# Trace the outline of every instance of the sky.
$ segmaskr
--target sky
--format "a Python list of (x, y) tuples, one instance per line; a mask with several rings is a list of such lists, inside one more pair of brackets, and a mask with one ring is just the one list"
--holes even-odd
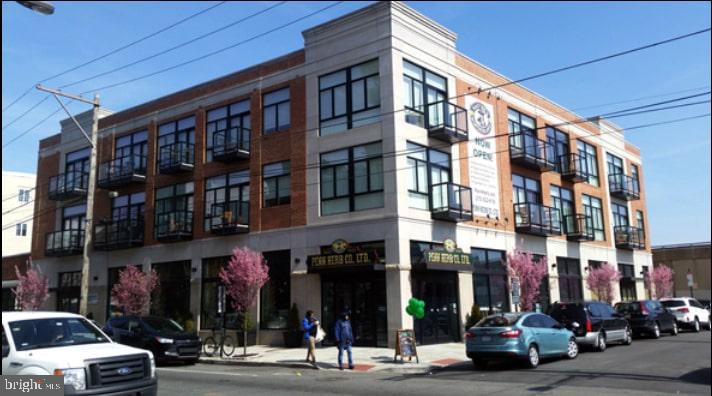
[[(458, 50), (509, 78), (515, 79), (710, 27), (710, 2), (406, 2), (458, 34)], [(212, 2), (55, 2), (56, 12), (50, 16), (37, 14), (13, 2), (2, 1), (2, 103), (3, 109), (37, 82), (110, 51), (218, 3)], [(611, 60), (527, 82), (523, 85), (582, 115), (595, 115), (710, 90), (710, 33)], [(659, 244), (710, 241), (710, 117), (629, 131), (625, 138), (641, 148), (652, 243)], [(100, 90), (102, 106), (118, 111), (303, 47), (302, 30), (362, 7), (371, 2), (344, 2), (289, 26), (200, 61), (118, 87)], [(116, 72), (65, 88), (67, 92), (80, 93), (157, 71), (241, 41), (333, 4), (325, 2), (290, 2), (192, 44)], [(153, 54), (277, 4), (273, 2), (228, 2), (158, 35), (115, 54), (44, 83), (53, 87), (66, 85)], [(36, 171), (38, 140), (59, 132), (59, 120), (66, 117), (62, 111), (2, 150), (2, 170)], [(709, 103), (615, 119), (623, 128), (709, 113)], [(52, 98), (2, 130), (3, 146), (59, 108)], [(2, 114), (2, 126), (7, 125), (43, 98), (42, 93), (33, 91)], [(73, 104), (69, 107), (72, 112), (88, 111), (87, 105)]]

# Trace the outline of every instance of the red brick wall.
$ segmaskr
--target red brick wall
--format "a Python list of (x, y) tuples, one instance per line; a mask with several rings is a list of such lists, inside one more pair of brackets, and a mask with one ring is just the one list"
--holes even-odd
[(21, 255), (7, 256), (2, 258), (2, 281), (17, 280), (15, 269), (16, 266), (23, 275), (27, 269), (27, 261), (31, 254), (19, 254)]

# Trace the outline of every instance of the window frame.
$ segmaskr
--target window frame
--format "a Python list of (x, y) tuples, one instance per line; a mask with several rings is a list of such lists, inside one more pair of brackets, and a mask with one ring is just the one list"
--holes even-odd
[[(555, 157), (555, 171), (561, 174), (562, 170), (562, 162), (561, 157), (564, 156), (568, 157), (571, 151), (569, 141), (569, 137), (568, 133), (562, 131), (552, 126), (547, 125), (546, 129), (547, 141), (549, 143), (552, 145)], [(565, 146), (565, 152), (560, 152), (559, 147), (564, 148)]]
[[(287, 130), (291, 127), (291, 86), (285, 86), (287, 87), (278, 88), (262, 94), (262, 135), (266, 135), (282, 131)], [(264, 104), (266, 95), (267, 96), (281, 91), (286, 91), (288, 94), (288, 98), (283, 100), (271, 103), (268, 105)], [(289, 111), (289, 123), (284, 125), (280, 125), (279, 120), (279, 107), (286, 104)], [(267, 109), (275, 108), (274, 120), (275, 122), (275, 128), (266, 129), (266, 115)]]
[[(160, 164), (162, 160), (161, 155), (162, 148), (174, 144), (183, 143), (193, 145), (193, 153), (189, 156), (192, 158), (192, 162), (195, 163), (195, 134), (197, 117), (193, 114), (189, 115), (159, 124), (156, 129), (156, 144), (157, 148), (156, 153), (156, 161), (157, 173), (160, 173)], [(192, 126), (179, 129), (180, 123), (191, 118), (193, 119)], [(169, 132), (161, 132), (160, 129), (164, 126), (174, 124), (174, 130)], [(166, 142), (170, 138), (171, 142)]]
[[(430, 209), (431, 199), (431, 189), (433, 185), (433, 172), (437, 171), (441, 177), (447, 175), (447, 183), (452, 182), (452, 157), (450, 153), (432, 148), (410, 141), (406, 141), (407, 146), (412, 146), (406, 150), (407, 152), (406, 159), (408, 166), (408, 170), (411, 172), (415, 171), (416, 190), (412, 190), (408, 185), (409, 200), (412, 193), (426, 198), (428, 205), (428, 210)], [(418, 170), (424, 163), (426, 174), (426, 181), (425, 192), (420, 190), (420, 180), (418, 176)], [(447, 167), (438, 162), (432, 160), (433, 152), (447, 157)], [(425, 161), (413, 155), (413, 153), (425, 153)], [(419, 208), (414, 206), (409, 203), (410, 208)], [(409, 177), (414, 176), (410, 172)], [(440, 183), (444, 183), (442, 180)]]
[(624, 227), (630, 225), (630, 219), (627, 205), (622, 205), (615, 202), (611, 202), (611, 209), (612, 213), (613, 223), (615, 227)]
[[(278, 161), (262, 165), (262, 207), (267, 208), (291, 204), (291, 190), (292, 186), (291, 177), (291, 163), (289, 159), (284, 161)], [(271, 175), (266, 177), (265, 174), (265, 169), (267, 166), (285, 163), (289, 166), (288, 171), (284, 172), (284, 168), (282, 168), (283, 173)], [(268, 204), (265, 192), (266, 188), (265, 187), (267, 183), (273, 180), (276, 182), (274, 188), (275, 194), (274, 203)], [(289, 195), (284, 197), (280, 196), (280, 180), (283, 180), (288, 177), (289, 189)]]
[(581, 139), (577, 139), (577, 150), (579, 157), (583, 159), (587, 169), (587, 177), (586, 182), (596, 187), (600, 186), (600, 182), (598, 164), (598, 160), (597, 147)]
[[(506, 252), (501, 250), (475, 247), (471, 247), (470, 252), (470, 259), (473, 270), (473, 274), (472, 278), (474, 294), (474, 302), (482, 308), (487, 308), (489, 312), (494, 313), (492, 305), (493, 296), (492, 291), (493, 279), (496, 278), (504, 282), (505, 291), (504, 294), (505, 300), (502, 307), (502, 312), (511, 312), (511, 305), (510, 294), (506, 289), (509, 281), (509, 277), (506, 268), (502, 262), (506, 257)], [(487, 279), (487, 288), (486, 292), (489, 303), (485, 306), (483, 301), (478, 301), (477, 282), (478, 279)], [(480, 254), (484, 259), (484, 263), (479, 258)], [(493, 265), (498, 261), (499, 265)]]
[(621, 176), (625, 175), (625, 165), (623, 159), (611, 153), (607, 152), (606, 154), (607, 164), (607, 170), (609, 175), (616, 175)]
[[(114, 140), (114, 159), (132, 158), (138, 154), (141, 158), (138, 168), (134, 166), (134, 170), (141, 170), (145, 171), (147, 167), (148, 145), (148, 140), (149, 134), (147, 129), (143, 129), (132, 133), (116, 137)], [(126, 138), (129, 140), (127, 144), (119, 143)], [(142, 134), (144, 137), (140, 138)]]
[[(553, 204), (552, 207), (559, 209), (560, 213), (561, 228), (564, 234), (567, 234), (575, 231), (575, 209), (574, 194), (573, 190), (552, 184), (550, 186), (550, 196)], [(567, 221), (567, 216), (570, 216), (571, 222)], [(564, 192), (569, 196), (566, 199)], [(563, 209), (569, 209), (568, 213)], [(556, 190), (557, 196), (553, 195)]]
[[(233, 128), (239, 128), (243, 130), (247, 130), (250, 135), (250, 143), (252, 132), (251, 102), (250, 98), (245, 98), (226, 105), (213, 108), (206, 111), (205, 120), (205, 144), (206, 162), (214, 162), (213, 155), (213, 138), (216, 133), (229, 130)], [(221, 109), (226, 108), (226, 116), (209, 121), (208, 113)], [(232, 107), (247, 102), (247, 110), (231, 114)], [(225, 121), (225, 129), (218, 129), (219, 123)], [(213, 124), (215, 127), (214, 131), (208, 132)], [(246, 119), (249, 127), (244, 127)], [(234, 125), (236, 119), (239, 125)]]
[[(249, 169), (243, 169), (205, 178), (204, 197), (204, 231), (211, 231), (211, 224), (213, 216), (212, 211), (213, 205), (229, 203), (234, 200), (232, 196), (235, 192), (237, 195), (237, 201), (250, 203), (250, 174)], [(224, 178), (225, 184), (219, 187), (208, 188), (208, 182), (211, 179), (216, 179), (219, 178)], [(246, 180), (231, 184), (231, 178), (234, 176), (241, 176), (240, 173), (245, 173)], [(219, 202), (216, 198), (220, 190), (224, 190), (223, 195), (223, 200)], [(208, 194), (214, 194), (211, 202), (208, 198)], [(244, 199), (246, 195), (246, 200)]]
[(16, 232), (15, 236), (24, 237), (28, 236), (27, 235), (27, 223), (17, 223), (16, 226)]
[[(145, 191), (141, 191), (136, 193), (119, 196), (111, 199), (111, 217), (112, 221), (132, 220), (143, 221), (145, 213)], [(122, 198), (127, 196), (127, 203), (124, 205), (116, 205), (117, 200)], [(143, 193), (143, 200), (138, 200), (138, 197)]]
[[(448, 94), (449, 88), (448, 79), (444, 76), (405, 58), (403, 58), (403, 79), (404, 89), (410, 87), (408, 94), (408, 99), (415, 99), (416, 96), (413, 81), (417, 81), (421, 87), (420, 106), (424, 108), (419, 111), (416, 105), (410, 106), (407, 104), (408, 100), (405, 100), (404, 107), (406, 115), (406, 122), (416, 126), (427, 127), (429, 120), (428, 108), (430, 104), (449, 100)], [(436, 77), (440, 78), (444, 81), (445, 89), (443, 90), (428, 83), (428, 73)], [(407, 74), (405, 64), (407, 63), (420, 70), (420, 80), (417, 80), (413, 77)], [(407, 117), (411, 111), (422, 117), (423, 124), (410, 122)], [(437, 99), (431, 103), (428, 99), (428, 94), (431, 89), (434, 93)]]
[[(374, 58), (354, 65), (324, 74), (318, 77), (319, 117), (319, 132), (321, 136), (343, 132), (343, 130), (337, 130), (324, 134), (322, 130), (341, 124), (323, 125), (328, 122), (346, 117), (346, 130), (354, 129), (354, 119), (356, 115), (376, 109), (380, 108), (381, 103), (380, 96), (380, 67), (379, 58)], [(335, 114), (336, 102), (334, 91), (340, 87), (345, 87), (345, 113), (337, 115)], [(376, 72), (353, 79), (352, 74), (353, 69), (372, 62), (376, 62), (377, 66)], [(355, 85), (363, 80), (363, 89), (364, 107), (358, 110), (354, 110), (353, 95), (355, 91)], [(368, 95), (368, 82), (375, 77), (378, 84), (378, 103), (374, 105), (369, 106)], [(325, 88), (321, 88), (322, 79), (342, 72), (346, 73), (344, 82)], [(330, 117), (322, 118), (322, 110), (324, 106), (322, 102), (322, 95), (327, 92), (330, 92)]]
[[(158, 239), (158, 234), (159, 224), (158, 219), (159, 215), (168, 213), (187, 212), (194, 212), (194, 202), (195, 186), (194, 182), (190, 181), (191, 182), (179, 183), (155, 189), (154, 200), (154, 238)], [(192, 183), (191, 192), (185, 193), (177, 194), (177, 188), (182, 185), (187, 186)], [(163, 198), (158, 198), (158, 191), (169, 188), (173, 190), (170, 196)], [(166, 209), (167, 206), (171, 209)]]
[[(581, 198), (584, 215), (586, 216), (587, 228), (593, 231), (594, 235), (594, 240), (601, 241), (605, 241), (605, 220), (603, 214), (603, 201), (599, 198), (585, 194), (582, 194)], [(592, 203), (598, 202), (599, 206), (597, 207)], [(595, 226), (597, 222), (600, 222), (600, 227)], [(599, 240), (598, 235), (599, 231), (601, 237)]]

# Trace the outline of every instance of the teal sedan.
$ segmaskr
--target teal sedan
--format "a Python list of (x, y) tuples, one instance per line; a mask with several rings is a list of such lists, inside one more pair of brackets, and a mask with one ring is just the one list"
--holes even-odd
[(522, 360), (531, 368), (538, 367), (541, 358), (565, 356), (570, 359), (576, 358), (579, 351), (574, 334), (548, 315), (537, 313), (503, 313), (489, 316), (483, 319), (465, 333), (467, 355), (477, 368), (486, 368), (488, 361), (493, 360)]

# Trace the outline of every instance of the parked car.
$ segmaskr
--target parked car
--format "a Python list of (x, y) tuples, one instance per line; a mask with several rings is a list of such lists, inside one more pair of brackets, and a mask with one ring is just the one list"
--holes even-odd
[(157, 395), (157, 380), (153, 354), (149, 351), (135, 348), (113, 342), (107, 335), (82, 316), (64, 312), (2, 312), (2, 375), (64, 375), (65, 394), (116, 395), (123, 394)]
[(676, 317), (679, 326), (688, 328), (698, 333), (703, 325), (708, 329), (710, 329), (710, 312), (703, 307), (696, 299), (688, 297), (681, 297), (679, 298), (667, 298), (661, 299), (661, 304), (673, 312)]
[(615, 309), (627, 319), (633, 331), (634, 336), (648, 335), (654, 338), (659, 338), (662, 332), (666, 332), (674, 336), (678, 334), (679, 331), (675, 316), (672, 312), (663, 306), (656, 300), (642, 300), (638, 301), (633, 301), (616, 303)]
[(506, 360), (513, 359), (525, 361), (530, 368), (537, 367), (542, 357), (565, 356), (570, 359), (575, 359), (579, 353), (574, 334), (548, 315), (537, 313), (503, 313), (486, 317), (468, 330), (465, 335), (466, 341), (466, 353), (477, 368), (485, 368), (489, 360)]
[(600, 352), (604, 351), (609, 343), (617, 342), (629, 346), (632, 342), (632, 331), (627, 320), (607, 303), (595, 301), (589, 301), (580, 303), (568, 303), (558, 302), (551, 305), (548, 311), (550, 316), (561, 323), (575, 334), (578, 345), (591, 347)]
[(201, 348), (201, 341), (197, 334), (187, 332), (177, 323), (171, 319), (155, 316), (120, 316), (109, 319), (104, 328), (105, 332), (111, 336), (116, 342), (152, 351), (158, 363), (177, 362), (185, 362), (193, 365), (198, 361)]

